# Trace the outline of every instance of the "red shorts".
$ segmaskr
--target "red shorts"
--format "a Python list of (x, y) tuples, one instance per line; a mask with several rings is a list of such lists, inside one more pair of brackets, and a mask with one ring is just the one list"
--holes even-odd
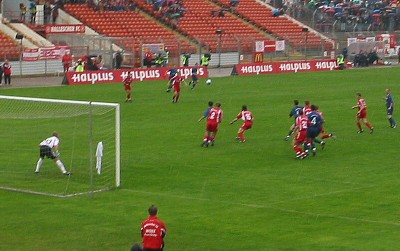
[(303, 131), (299, 131), (297, 134), (295, 139), (296, 143), (303, 143), (305, 141), (307, 134), (307, 130), (301, 130)]
[(132, 88), (125, 88), (125, 91), (130, 92)]
[(176, 92), (180, 92), (180, 86), (175, 86), (174, 84), (174, 91)]
[(217, 132), (218, 130), (219, 123), (213, 122), (212, 121), (208, 121), (206, 125), (206, 130), (210, 132)]
[(247, 130), (252, 128), (252, 126), (253, 122), (251, 121), (245, 121), (241, 127), (243, 130)]
[(367, 117), (367, 112), (365, 109), (361, 111), (362, 112), (357, 113), (357, 118), (363, 119)]

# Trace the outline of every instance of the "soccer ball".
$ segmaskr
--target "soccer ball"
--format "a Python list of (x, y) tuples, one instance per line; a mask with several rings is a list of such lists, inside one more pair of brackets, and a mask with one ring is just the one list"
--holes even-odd
[(211, 85), (211, 81), (212, 83), (211, 79), (207, 79), (206, 82), (207, 85)]

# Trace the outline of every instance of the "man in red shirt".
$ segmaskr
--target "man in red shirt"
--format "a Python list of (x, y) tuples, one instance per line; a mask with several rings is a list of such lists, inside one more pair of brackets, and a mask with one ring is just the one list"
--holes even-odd
[(133, 79), (131, 73), (129, 73), (127, 77), (123, 80), (124, 84), (124, 88), (127, 95), (126, 98), (126, 102), (132, 102), (131, 96), (131, 92), (132, 88), (131, 85), (133, 81)]
[(141, 227), (141, 232), (143, 248), (143, 251), (163, 251), (164, 245), (164, 238), (166, 234), (166, 226), (163, 221), (159, 220), (157, 216), (158, 210), (156, 206), (152, 205), (148, 208), (149, 216), (146, 220), (142, 222)]
[(176, 75), (170, 79), (170, 85), (173, 86), (174, 90), (174, 94), (172, 99), (172, 103), (177, 103), (179, 99), (180, 95), (180, 86), (181, 82), (184, 82), (186, 85), (185, 79), (182, 75), (181, 77), (179, 70)]
[(300, 159), (307, 157), (306, 153), (301, 146), (306, 140), (308, 124), (308, 120), (307, 116), (303, 114), (303, 110), (299, 110), (299, 114), (295, 121), (295, 126), (294, 130), (295, 134), (297, 132), (296, 136), (293, 140), (292, 146), (293, 148), (296, 153), (296, 157)]
[(372, 134), (374, 130), (373, 126), (367, 121), (367, 106), (365, 101), (360, 92), (356, 94), (358, 101), (357, 105), (352, 107), (352, 109), (353, 109), (357, 108), (358, 110), (356, 117), (356, 123), (359, 129), (358, 133), (362, 133), (364, 132), (361, 125), (360, 120), (362, 120), (365, 125), (370, 129), (370, 133)]
[(208, 115), (207, 120), (206, 128), (206, 132), (202, 143), (201, 146), (205, 146), (208, 147), (210, 143), (213, 147), (216, 135), (218, 131), (219, 125), (221, 123), (223, 116), (223, 110), (219, 107), (221, 107), (221, 103), (217, 102), (215, 107), (211, 108)]
[(242, 111), (237, 115), (235, 119), (230, 122), (230, 124), (232, 124), (236, 122), (237, 120), (242, 119), (244, 122), (240, 128), (239, 127), (237, 139), (239, 139), (239, 141), (243, 143), (246, 141), (244, 135), (244, 131), (245, 131), (252, 128), (253, 122), (254, 116), (253, 118), (252, 112), (247, 110), (247, 106), (245, 105), (242, 106)]
[(69, 51), (66, 51), (62, 58), (62, 61), (64, 72), (68, 72), (69, 69), (71, 65), (72, 59), (70, 54)]
[(4, 75), (4, 79), (5, 85), (11, 85), (11, 65), (8, 59), (6, 59), (4, 64), (3, 65)]

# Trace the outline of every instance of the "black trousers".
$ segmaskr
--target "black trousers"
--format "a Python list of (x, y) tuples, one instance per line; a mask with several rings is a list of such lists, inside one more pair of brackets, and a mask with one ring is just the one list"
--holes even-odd
[(11, 83), (11, 75), (5, 74), (4, 75), (4, 80), (5, 84), (6, 84), (10, 85)]

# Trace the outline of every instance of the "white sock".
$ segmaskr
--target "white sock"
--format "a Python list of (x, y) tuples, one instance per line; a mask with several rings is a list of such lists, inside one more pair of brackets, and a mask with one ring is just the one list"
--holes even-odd
[(36, 166), (35, 172), (39, 172), (43, 162), (43, 160), (44, 159), (40, 158), (39, 159)]
[(56, 163), (58, 167), (59, 167), (62, 172), (62, 173), (66, 173), (67, 172), (62, 162), (60, 161), (62, 160), (57, 160)]

